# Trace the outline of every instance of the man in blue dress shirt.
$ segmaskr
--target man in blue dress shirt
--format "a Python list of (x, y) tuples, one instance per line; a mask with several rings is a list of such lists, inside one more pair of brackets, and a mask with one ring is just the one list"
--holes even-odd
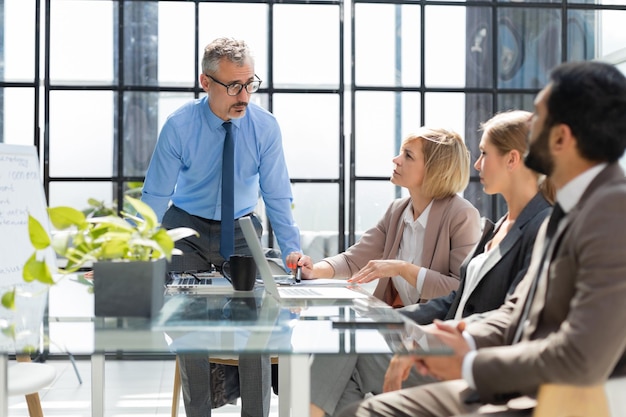
[[(192, 237), (176, 242), (185, 255), (173, 257), (169, 270), (209, 270), (213, 264), (220, 268), (226, 257), (220, 253), (222, 198), (222, 160), (227, 126), (234, 142), (234, 219), (244, 216), (252, 216), (260, 237), (263, 226), (254, 211), (261, 193), (286, 266), (295, 265), (301, 255), (299, 231), (294, 222), (291, 209), (292, 197), (290, 181), (283, 152), (280, 127), (272, 114), (250, 101), (250, 96), (260, 88), (261, 80), (255, 75), (253, 55), (245, 42), (221, 37), (205, 47), (200, 83), (207, 96), (185, 104), (169, 116), (162, 129), (145, 178), (142, 200), (153, 208), (165, 228), (186, 226), (198, 230), (200, 238)], [(242, 399), (242, 417), (268, 417), (270, 401), (270, 357), (240, 356), (239, 367), (209, 365), (207, 355), (181, 355), (179, 359), (186, 413), (188, 417), (210, 417), (212, 407), (223, 405), (240, 395)], [(236, 221), (234, 231), (234, 253), (250, 253)]]

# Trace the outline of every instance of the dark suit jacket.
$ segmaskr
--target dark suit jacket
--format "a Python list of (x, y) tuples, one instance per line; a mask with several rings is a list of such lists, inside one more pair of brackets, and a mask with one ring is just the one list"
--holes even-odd
[(528, 296), (530, 286), (537, 273), (545, 232), (542, 226), (528, 272), (506, 304), (483, 320), (470, 324), (467, 329), (479, 347), (472, 368), (475, 384), (483, 402), (501, 402), (518, 395), (534, 395), (542, 383), (560, 383), (588, 385), (604, 382), (609, 376), (626, 375), (626, 181), (621, 168), (615, 162), (602, 170), (586, 189), (578, 203), (560, 223), (549, 267), (543, 270), (520, 343), (512, 344), (516, 330), (521, 321), (523, 307)]
[[(488, 257), (484, 266), (481, 270), (480, 282), (473, 290), (463, 309), (463, 317), (476, 313), (480, 313), (497, 309), (504, 303), (506, 296), (511, 294), (521, 279), (525, 274), (529, 265), (533, 247), (537, 233), (543, 221), (550, 212), (551, 207), (542, 194), (538, 193), (524, 208), (511, 229), (500, 243), (497, 252)], [(507, 216), (503, 216), (498, 222), (495, 228), (490, 221), (486, 219), (481, 239), (470, 253), (461, 266), (461, 278), (459, 289), (451, 292), (445, 296), (432, 299), (425, 303), (404, 307), (398, 310), (420, 324), (429, 324), (435, 319), (450, 319), (454, 318), (465, 287), (467, 266), (470, 260), (477, 255), (483, 253), (486, 243), (491, 240)]]

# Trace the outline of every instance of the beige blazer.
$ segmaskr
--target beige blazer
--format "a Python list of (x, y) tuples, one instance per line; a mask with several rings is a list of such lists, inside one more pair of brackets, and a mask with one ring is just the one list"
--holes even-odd
[[(447, 294), (459, 286), (460, 265), (480, 238), (480, 219), (478, 210), (466, 200), (456, 195), (451, 197), (433, 201), (426, 226), (421, 266), (428, 268), (421, 294), (421, 301)], [(404, 228), (403, 213), (410, 201), (409, 197), (393, 201), (382, 218), (376, 226), (370, 229), (348, 250), (338, 255), (324, 259), (334, 268), (334, 277), (350, 277), (357, 272), (371, 260), (384, 259), (396, 259)], [(382, 299), (391, 278), (381, 278), (378, 283), (373, 295)]]
[(550, 265), (541, 278), (519, 343), (511, 345), (532, 280), (536, 276), (545, 234), (545, 224), (539, 232), (529, 270), (518, 286), (510, 300), (486, 319), (469, 325), (468, 329), (479, 347), (472, 369), (479, 396), (483, 402), (502, 402), (519, 395), (535, 395), (541, 383), (596, 384), (613, 375), (626, 375), (626, 181), (624, 173), (617, 164), (610, 164), (592, 181), (577, 204), (562, 221), (557, 232), (556, 244)]

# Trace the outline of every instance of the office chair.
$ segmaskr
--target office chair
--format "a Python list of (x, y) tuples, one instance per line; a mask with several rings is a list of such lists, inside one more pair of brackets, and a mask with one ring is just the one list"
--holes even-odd
[(24, 395), (27, 403), (30, 417), (43, 417), (43, 413), (38, 393), (38, 391), (52, 383), (56, 376), (56, 371), (54, 367), (48, 364), (36, 363), (32, 363), (29, 356), (17, 356), (17, 363), (9, 366), (7, 379), (8, 383), (8, 396)]
[(537, 399), (537, 404), (533, 413), (533, 417), (610, 417), (609, 407), (605, 390), (605, 384), (601, 384), (592, 386), (577, 386), (561, 384), (543, 384), (540, 388)]
[[(171, 413), (171, 417), (178, 417), (179, 402), (180, 398), (181, 390), (181, 382), (178, 357), (176, 360), (174, 381)], [(238, 366), (238, 360), (235, 356), (231, 358), (224, 358), (210, 357), (208, 362), (218, 364), (234, 366)], [(273, 365), (278, 364), (278, 357), (271, 357), (271, 364)]]

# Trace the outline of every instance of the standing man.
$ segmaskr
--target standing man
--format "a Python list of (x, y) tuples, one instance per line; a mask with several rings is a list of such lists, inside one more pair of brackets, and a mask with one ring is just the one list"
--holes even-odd
[(597, 62), (564, 63), (553, 70), (549, 83), (536, 98), (526, 165), (549, 176), (557, 188), (557, 201), (549, 222), (539, 233), (528, 272), (509, 301), (482, 320), (466, 325), (462, 322), (457, 326), (436, 322), (433, 333), (454, 349), (455, 355), (440, 357), (416, 357), (414, 362), (420, 372), (447, 381), (385, 393), (347, 408), (340, 416), (433, 417), (459, 415), (530, 416), (533, 409), (515, 410), (509, 400), (523, 396), (534, 396), (543, 383), (590, 385), (601, 383), (611, 376), (626, 376), (626, 259), (623, 252), (626, 245), (626, 177), (617, 162), (626, 147), (626, 78), (613, 66)]
[[(260, 192), (265, 204), (267, 214), (275, 232), (286, 265), (295, 264), (301, 255), (299, 232), (293, 220), (291, 208), (292, 197), (290, 181), (283, 152), (280, 128), (273, 114), (250, 102), (250, 96), (260, 88), (261, 80), (255, 75), (253, 55), (244, 41), (220, 37), (205, 47), (200, 84), (207, 95), (184, 105), (169, 116), (162, 129), (145, 178), (142, 199), (154, 209), (163, 226), (169, 228), (188, 226), (199, 232), (200, 238), (193, 237), (178, 241), (176, 245), (185, 255), (173, 258), (169, 270), (210, 270), (212, 265), (219, 267), (234, 253), (250, 253), (244, 237), (235, 219), (252, 215), (259, 237), (262, 232), (262, 224), (254, 212)], [(206, 355), (184, 355), (179, 357), (186, 413), (187, 417), (206, 417), (211, 415), (211, 409), (231, 401), (238, 392), (242, 399), (242, 417), (267, 417), (269, 413), (271, 380), (269, 357), (240, 356), (239, 367), (210, 368)], [(221, 383), (215, 384), (217, 375)]]

